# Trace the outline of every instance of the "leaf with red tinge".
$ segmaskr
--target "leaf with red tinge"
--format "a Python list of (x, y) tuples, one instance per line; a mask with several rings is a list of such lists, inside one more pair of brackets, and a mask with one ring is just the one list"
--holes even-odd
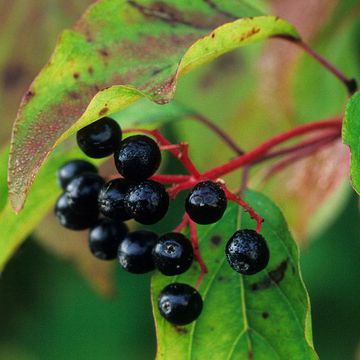
[(181, 0), (157, 2), (142, 0), (101, 0), (92, 5), (74, 28), (63, 33), (51, 59), (33, 83), (23, 99), (13, 133), (9, 169), (9, 193), (13, 208), (18, 212), (22, 209), (29, 189), (42, 164), (55, 146), (84, 126), (104, 116), (118, 111), (145, 96), (160, 104), (170, 101), (174, 95), (178, 76), (206, 63), (235, 48), (274, 36), (282, 35), (298, 39), (298, 34), (291, 24), (274, 16), (258, 16), (258, 11), (241, 2), (207, 0), (185, 1)]

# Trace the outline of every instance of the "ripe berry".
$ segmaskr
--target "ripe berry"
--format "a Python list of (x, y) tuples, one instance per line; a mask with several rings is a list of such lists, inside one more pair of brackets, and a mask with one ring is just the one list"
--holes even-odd
[(72, 209), (69, 205), (68, 200), (66, 194), (62, 194), (58, 199), (55, 206), (55, 214), (60, 224), (65, 227), (72, 230), (83, 230), (92, 227), (97, 221), (98, 215), (98, 211), (83, 213), (78, 213)]
[(81, 174), (89, 172), (92, 173), (97, 173), (98, 171), (94, 165), (87, 161), (79, 159), (75, 159), (67, 162), (59, 168), (57, 174), (58, 182), (64, 191), (66, 187), (72, 179)]
[(158, 300), (158, 307), (161, 315), (169, 322), (176, 325), (185, 325), (190, 323), (197, 319), (202, 311), (203, 303), (202, 299), (197, 290), (187, 284), (177, 283), (172, 283), (164, 288), (160, 294)]
[(91, 173), (86, 173), (78, 176), (73, 179), (68, 185), (65, 193), (67, 197), (69, 205), (76, 211), (85, 213), (98, 211), (98, 195), (102, 186), (104, 183), (104, 181), (99, 175)]
[(163, 235), (159, 238), (153, 250), (153, 256), (156, 268), (162, 273), (169, 276), (181, 274), (188, 270), (192, 263), (194, 255), (192, 245), (188, 238), (186, 238), (183, 234), (174, 232)]
[(100, 219), (96, 225), (92, 228), (89, 234), (89, 246), (90, 250), (94, 256), (102, 260), (114, 260), (117, 256), (117, 251), (119, 246), (121, 242), (125, 237), (128, 231), (127, 227), (124, 223), (120, 222), (116, 222), (110, 219)]
[(269, 250), (264, 238), (254, 230), (244, 229), (235, 232), (228, 242), (225, 251), (228, 262), (233, 269), (238, 272), (245, 275), (250, 275), (258, 273), (267, 266), (269, 259)]
[(103, 185), (100, 191), (98, 199), (99, 208), (101, 213), (105, 216), (115, 220), (122, 221), (129, 220), (131, 217), (127, 212), (125, 208), (125, 196), (130, 187), (130, 183), (124, 179), (115, 179)]
[(121, 266), (128, 272), (138, 274), (142, 274), (154, 270), (155, 266), (152, 257), (152, 250), (156, 242), (158, 237), (155, 233), (148, 231), (137, 231), (128, 233), (127, 235), (121, 243), (118, 250), (118, 258)]
[(165, 215), (169, 206), (169, 197), (163, 185), (154, 181), (147, 180), (131, 186), (125, 197), (125, 207), (127, 211), (134, 219), (140, 223), (148, 225), (153, 224), (161, 220)]
[(153, 175), (159, 167), (161, 160), (161, 153), (159, 147), (156, 142), (149, 137), (142, 135), (135, 135), (127, 138), (121, 142), (120, 146), (114, 155), (115, 163), (117, 169), (122, 176), (127, 179), (137, 181), (145, 180)]
[(217, 184), (211, 181), (205, 181), (197, 184), (191, 191), (187, 197), (185, 203), (185, 210), (193, 221), (199, 224), (210, 224), (216, 222), (222, 218), (227, 206), (227, 198), (222, 188)]
[(121, 129), (116, 121), (107, 117), (105, 117), (83, 128), (77, 132), (77, 141), (78, 145), (84, 153), (88, 156), (92, 158), (102, 158), (111, 155), (118, 148), (121, 141), (122, 135)]

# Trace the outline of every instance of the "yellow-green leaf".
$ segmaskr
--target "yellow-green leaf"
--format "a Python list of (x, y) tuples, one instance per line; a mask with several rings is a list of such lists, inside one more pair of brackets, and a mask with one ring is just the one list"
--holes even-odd
[(244, 2), (206, 0), (153, 2), (146, 0), (99, 0), (89, 9), (72, 30), (65, 31), (61, 36), (53, 55), (25, 95), (14, 128), (9, 167), (9, 191), (12, 205), (17, 212), (22, 209), (28, 191), (43, 162), (55, 146), (82, 127), (104, 116), (117, 112), (145, 96), (160, 104), (170, 101), (174, 94), (178, 77), (194, 68), (238, 47), (277, 35), (299, 38), (297, 32), (288, 22), (273, 16), (261, 16)]

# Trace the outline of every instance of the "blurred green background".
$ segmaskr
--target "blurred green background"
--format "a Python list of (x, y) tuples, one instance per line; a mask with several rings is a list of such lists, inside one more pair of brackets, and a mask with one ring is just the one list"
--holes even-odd
[[(118, 268), (103, 267), (89, 256), (82, 239), (67, 239), (67, 233), (58, 232), (50, 216), (24, 245), (20, 248), (0, 278), (0, 359), (12, 360), (39, 359), (153, 359), (156, 350), (149, 291), (149, 277), (138, 277), (126, 274)], [(250, 185), (267, 193), (281, 206), (302, 249), (302, 272), (311, 297), (315, 346), (321, 359), (337, 360), (360, 359), (360, 308), (358, 298), (360, 293), (359, 270), (360, 238), (358, 197), (351, 191), (346, 173), (339, 170), (347, 159), (346, 149), (339, 143), (333, 147), (294, 166), (264, 186), (261, 181), (263, 169), (256, 169), (252, 174)], [(341, 84), (291, 45), (272, 40), (264, 44), (245, 48), (228, 55), (180, 80), (176, 99), (202, 112), (235, 136), (241, 146), (248, 149), (272, 135), (297, 124), (343, 113), (347, 95)], [(7, 143), (20, 98), (33, 78), (46, 62), (62, 29), (71, 26), (92, 0), (0, 0), (0, 106), (2, 110), (0, 145)], [(360, 79), (360, 7), (357, 0), (310, 0), (303, 2), (292, 0), (263, 1), (269, 12), (291, 20), (315, 48), (347, 73)], [(193, 159), (204, 169), (232, 156), (217, 139), (198, 124), (187, 121), (166, 126), (164, 130), (171, 139), (190, 141)], [(174, 216), (166, 226), (170, 229), (180, 217), (179, 206), (175, 205)], [(176, 164), (166, 161), (167, 172), (176, 170)], [(238, 185), (239, 175), (228, 179), (234, 186)], [(70, 244), (78, 240), (79, 247)]]

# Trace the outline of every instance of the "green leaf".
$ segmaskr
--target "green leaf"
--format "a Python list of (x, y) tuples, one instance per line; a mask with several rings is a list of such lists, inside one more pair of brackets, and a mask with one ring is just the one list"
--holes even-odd
[(248, 192), (246, 199), (265, 219), (262, 232), (268, 243), (271, 255), (267, 269), (253, 276), (242, 276), (232, 270), (225, 259), (224, 246), (227, 240), (239, 228), (254, 228), (254, 222), (247, 214), (240, 211), (238, 206), (231, 204), (222, 221), (210, 226), (199, 226), (200, 249), (209, 269), (199, 290), (204, 300), (203, 312), (197, 321), (184, 327), (175, 327), (164, 320), (159, 314), (156, 303), (158, 294), (171, 280), (195, 285), (199, 272), (196, 264), (186, 273), (173, 279), (157, 274), (152, 279), (152, 298), (156, 323), (158, 346), (158, 359), (184, 360), (189, 359), (215, 359), (219, 360), (232, 359), (285, 359), (297, 359), (301, 360), (318, 358), (313, 348), (309, 299), (300, 275), (298, 249), (290, 234), (286, 223), (280, 210), (267, 198), (259, 193)]
[(51, 59), (35, 80), (23, 99), (14, 130), (9, 167), (9, 191), (12, 205), (16, 211), (20, 211), (25, 201), (27, 193), (41, 165), (54, 147), (82, 127), (104, 116), (117, 112), (143, 97), (147, 97), (160, 104), (169, 102), (174, 94), (178, 77), (202, 64), (206, 63), (231, 50), (273, 36), (281, 35), (298, 38), (296, 30), (288, 22), (273, 16), (248, 17), (260, 14), (242, 2), (208, 0), (155, 2), (144, 0), (101, 0), (92, 5), (73, 30), (67, 30), (62, 35)]
[[(0, 173), (0, 272), (2, 271), (6, 263), (11, 256), (28, 235), (30, 235), (35, 228), (55, 204), (56, 198), (60, 195), (60, 190), (56, 183), (56, 172), (59, 167), (68, 160), (76, 158), (84, 158), (84, 154), (76, 147), (74, 143), (70, 143), (56, 148), (44, 165), (35, 181), (23, 211), (17, 215), (14, 213), (7, 195), (6, 171)], [(153, 128), (168, 121), (174, 121), (182, 118), (191, 113), (189, 109), (183, 107), (174, 102), (170, 104), (162, 106), (153, 103), (146, 99), (142, 99), (136, 107), (131, 106), (121, 113), (114, 114), (114, 118), (120, 123), (132, 126), (143, 124), (148, 128)], [(8, 146), (0, 154), (0, 164), (7, 164), (8, 152)], [(94, 162), (100, 164), (104, 159)]]
[(350, 164), (351, 178), (353, 187), (358, 194), (360, 194), (360, 92), (355, 93), (349, 101), (346, 109), (345, 120), (343, 126), (342, 139), (343, 137), (343, 143), (350, 147), (351, 155), (351, 166)]

